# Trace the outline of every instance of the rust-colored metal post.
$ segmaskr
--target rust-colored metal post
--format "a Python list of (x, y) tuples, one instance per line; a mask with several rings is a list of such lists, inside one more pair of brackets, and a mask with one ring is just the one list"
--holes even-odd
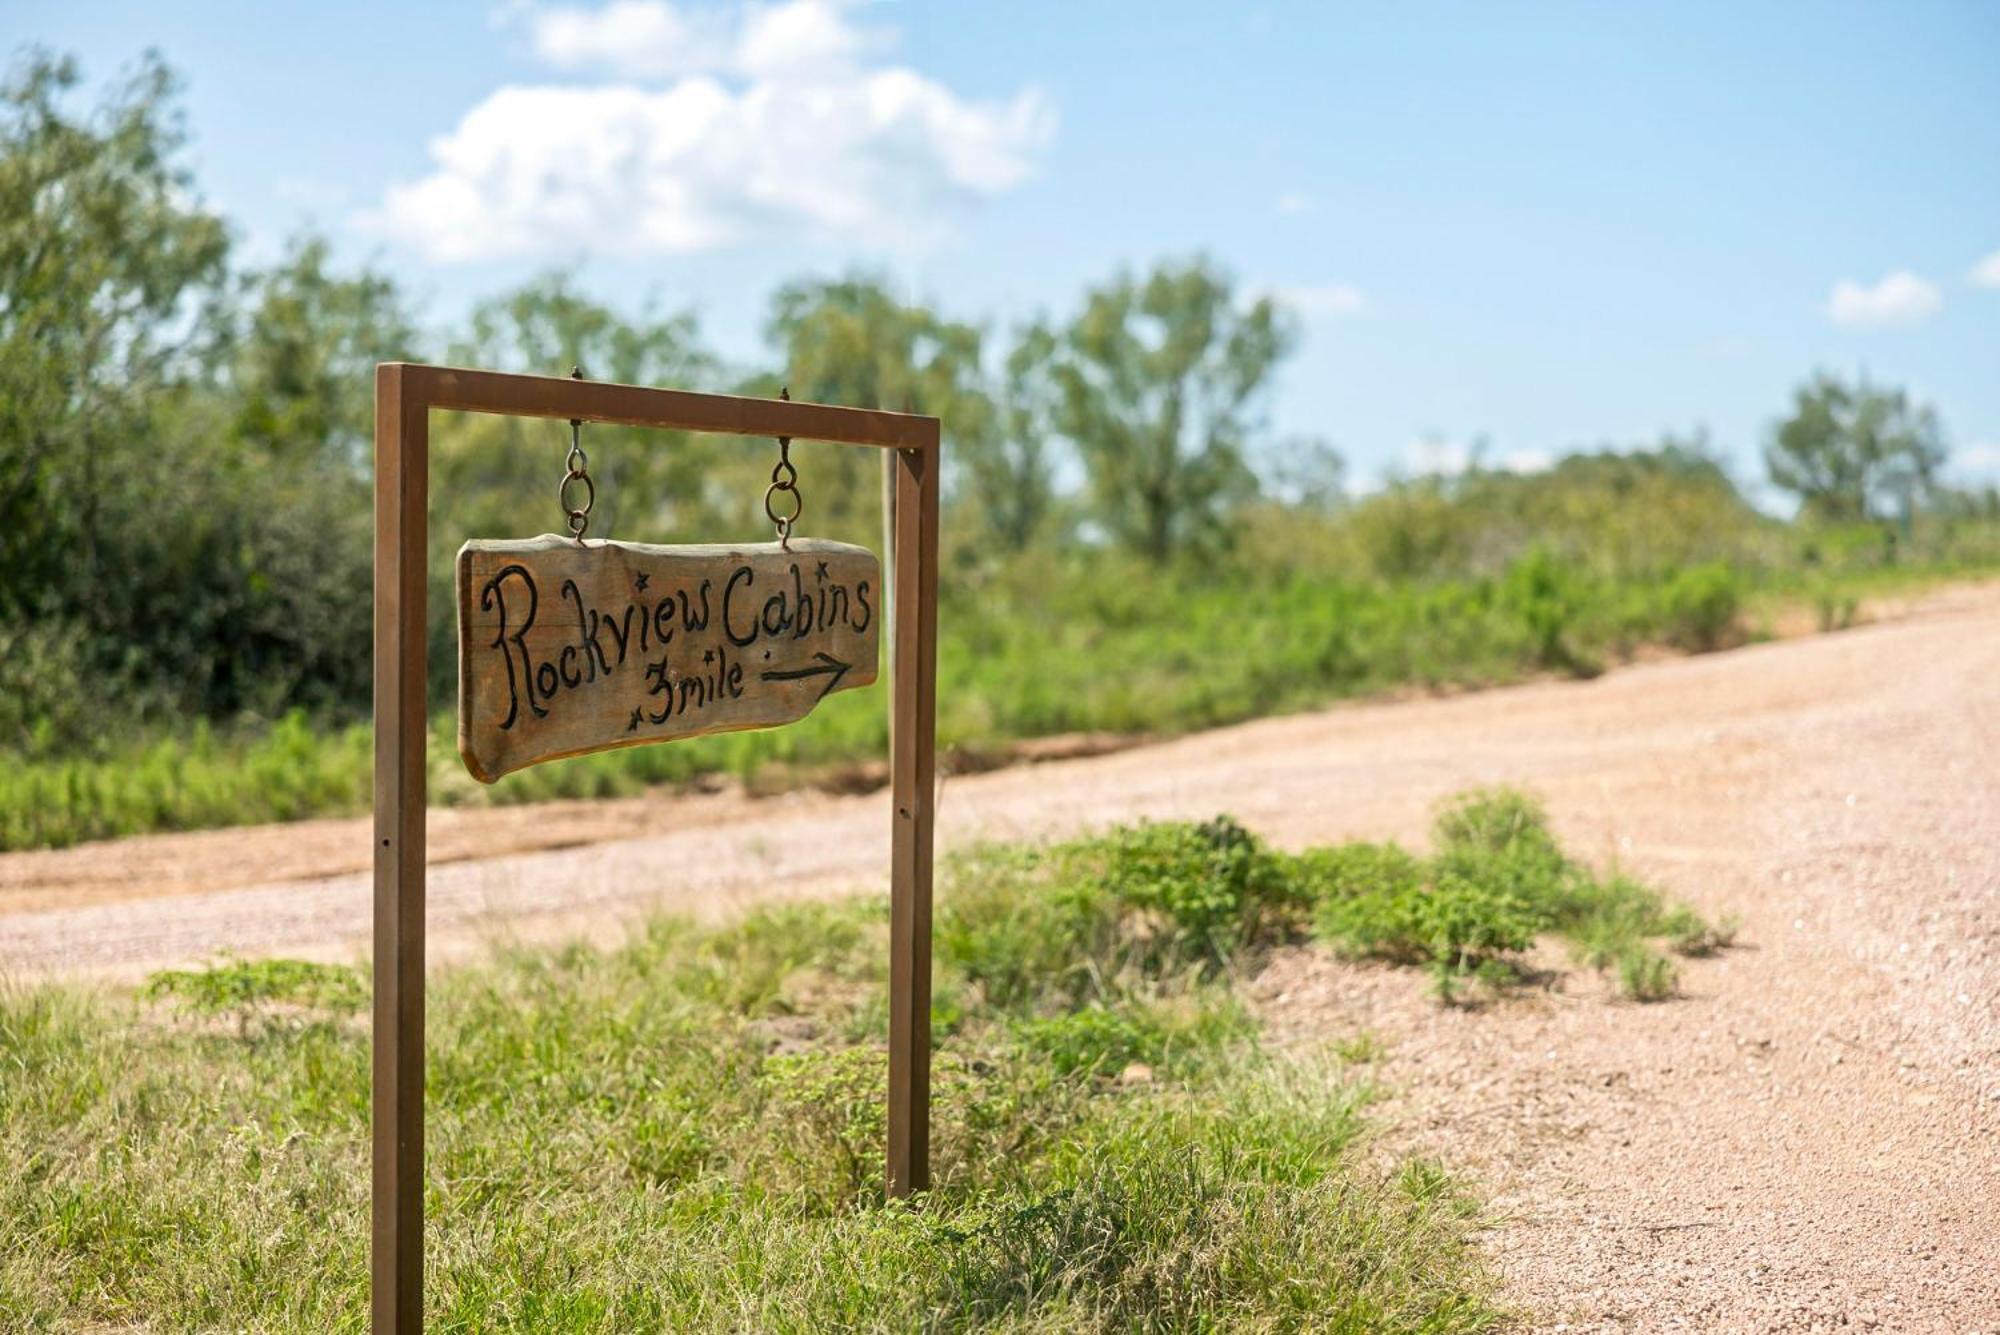
[(898, 449), (895, 508), (892, 766), (892, 838), (887, 1189), (890, 1196), (903, 1196), (929, 1187), (929, 1099), (936, 627), (939, 451)]
[(374, 583), (374, 920), (372, 1098), (372, 1326), (377, 1335), (417, 1335), (422, 1319), (426, 748), (427, 732), (426, 659), (428, 410), (423, 394), (413, 393), (406, 367), (391, 364), (377, 367)]

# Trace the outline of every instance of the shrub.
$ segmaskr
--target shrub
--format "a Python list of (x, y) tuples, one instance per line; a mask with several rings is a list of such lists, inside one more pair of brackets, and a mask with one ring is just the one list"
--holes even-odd
[(1508, 568), (1500, 587), (1501, 604), (1517, 618), (1526, 634), (1534, 665), (1580, 676), (1594, 675), (1598, 669), (1572, 642), (1572, 628), (1587, 598), (1579, 578), (1549, 549), (1537, 545)]
[(1287, 874), (1287, 864), (1232, 818), (1220, 816), (1202, 823), (1144, 823), (1115, 831), (1084, 852), (1096, 867), (1095, 882), (1121, 906), (1155, 914), (1167, 925), (1169, 938), (1162, 962), (1184, 955), (1220, 964), (1238, 946), (1270, 937), (1303, 904), (1303, 895)]
[(1353, 842), (1311, 849), (1293, 858), (1292, 873), (1304, 895), (1312, 902), (1323, 906), (1330, 900), (1348, 900), (1371, 895), (1396, 895), (1417, 889), (1423, 880), (1424, 870), (1422, 862), (1394, 843)]
[(1059, 1074), (1117, 1075), (1135, 1062), (1178, 1077), (1188, 1075), (1254, 1031), (1249, 1014), (1237, 1003), (1199, 993), (1182, 999), (1090, 1005), (1068, 1013), (1017, 1022), (1013, 1029), (1018, 1042), (1047, 1060)]
[(1552, 907), (1559, 901), (1572, 868), (1547, 825), (1546, 814), (1539, 801), (1513, 788), (1477, 790), (1455, 797), (1441, 808), (1434, 822), (1433, 835), (1436, 847), (1432, 865), (1440, 872), (1451, 872), (1473, 882), (1506, 890), (1528, 904)]
[(1553, 836), (1540, 802), (1516, 789), (1500, 788), (1463, 793), (1440, 808), (1434, 825), (1435, 854), (1422, 862), (1393, 845), (1357, 843), (1308, 851), (1292, 860), (1294, 880), (1316, 902), (1311, 919), (1315, 935), (1348, 953), (1432, 967), (1447, 1001), (1464, 977), (1498, 989), (1521, 977), (1520, 956), (1545, 932), (1567, 937), (1576, 959), (1592, 968), (1615, 970), (1621, 991), (1643, 1000), (1671, 995), (1675, 985), (1674, 967), (1647, 944), (1663, 937), (1681, 954), (1699, 954), (1722, 948), (1734, 937), (1732, 926), (1713, 927), (1689, 907), (1669, 904), (1658, 890), (1619, 872), (1601, 878), (1566, 856)]
[(1316, 932), (1352, 953), (1407, 963), (1433, 963), (1451, 972), (1467, 972), (1494, 956), (1525, 951), (1550, 923), (1547, 913), (1502, 886), (1446, 871), (1437, 874), (1427, 883), (1411, 883), (1391, 892), (1322, 901), (1315, 917)]
[(1725, 915), (1719, 922), (1711, 924), (1690, 909), (1684, 907), (1670, 912), (1665, 924), (1665, 934), (1674, 953), (1689, 957), (1707, 957), (1733, 945), (1739, 926), (1739, 920), (1733, 915)]
[(1673, 995), (1678, 987), (1678, 972), (1667, 958), (1642, 944), (1632, 943), (1621, 949), (1616, 956), (1616, 976), (1620, 993), (1630, 999), (1642, 1002), (1662, 1000)]
[(1729, 566), (1718, 561), (1681, 570), (1667, 582), (1661, 594), (1664, 639), (1671, 645), (1693, 652), (1708, 652), (1725, 646), (1736, 637), (1742, 602), (1741, 582)]

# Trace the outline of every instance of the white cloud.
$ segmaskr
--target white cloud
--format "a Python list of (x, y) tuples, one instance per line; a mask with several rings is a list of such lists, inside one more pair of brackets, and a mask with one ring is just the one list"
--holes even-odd
[(865, 30), (849, 25), (839, 0), (791, 0), (775, 5), (754, 5), (747, 12), (737, 46), (737, 64), (746, 75), (769, 77), (788, 75), (808, 77), (821, 68), (850, 66), (868, 54), (885, 50), (893, 36), (880, 30)]
[(1283, 287), (1274, 294), (1277, 300), (1294, 308), (1309, 319), (1339, 318), (1363, 314), (1368, 308), (1367, 297), (1358, 287), (1344, 283), (1313, 284)]
[(1836, 283), (1825, 308), (1828, 318), (1838, 325), (1856, 328), (1906, 326), (1922, 323), (1942, 308), (1942, 296), (1935, 285), (1908, 270), (1894, 270), (1871, 286), (1844, 279)]
[(1518, 473), (1540, 472), (1555, 464), (1555, 456), (1548, 450), (1535, 447), (1516, 448), (1494, 458), (1490, 439), (1482, 435), (1468, 439), (1455, 439), (1436, 434), (1428, 434), (1409, 441), (1402, 453), (1402, 471), (1409, 476), (1436, 476), (1453, 477), (1467, 472), (1476, 465)]
[(1310, 195), (1300, 192), (1286, 192), (1279, 195), (1274, 204), (1275, 212), (1280, 216), (1307, 216), (1317, 211), (1317, 203)]
[(600, 8), (564, 7), (532, 11), (527, 15), (534, 54), (559, 71), (596, 71), (624, 78), (656, 80), (703, 73), (759, 77), (822, 77), (831, 72), (851, 71), (862, 57), (890, 45), (893, 33), (852, 25), (843, 0), (799, 0), (725, 8), (690, 8), (662, 0), (614, 0)]
[(1971, 444), (1952, 452), (1949, 458), (1949, 465), (1952, 470), (1962, 475), (2000, 478), (2000, 441), (1985, 441)]
[(693, 9), (651, 0), (615, 0), (602, 8), (536, 10), (527, 17), (534, 52), (556, 70), (604, 72), (618, 81), (501, 87), (468, 111), (454, 129), (430, 142), (431, 172), (392, 187), (360, 223), (446, 262), (488, 259), (538, 252), (690, 253), (763, 237), (815, 237), (897, 244), (928, 239), (959, 206), (1008, 191), (1027, 179), (1054, 129), (1053, 112), (1033, 88), (1002, 102), (973, 101), (906, 67), (869, 63), (894, 35), (853, 25), (846, 3), (802, 0), (727, 9)]
[(1474, 447), (1470, 443), (1432, 435), (1417, 438), (1407, 445), (1404, 452), (1404, 464), (1409, 473), (1418, 476), (1456, 476), (1471, 467), (1475, 456)]
[(601, 9), (563, 8), (529, 12), (528, 17), (534, 54), (556, 69), (569, 72), (599, 70), (624, 78), (659, 79), (721, 70), (732, 66), (734, 36), (723, 14), (709, 11), (686, 13), (658, 0), (615, 0)]
[(2000, 289), (2000, 250), (1996, 250), (1981, 260), (1969, 273), (1970, 282), (1980, 287)]

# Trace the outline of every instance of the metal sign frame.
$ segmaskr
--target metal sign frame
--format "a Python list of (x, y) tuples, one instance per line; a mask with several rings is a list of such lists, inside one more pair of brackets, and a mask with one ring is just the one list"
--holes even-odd
[(374, 892), (372, 1110), (372, 1328), (380, 1335), (416, 1335), (422, 1325), (425, 920), (429, 419), (432, 410), (577, 420), (662, 429), (826, 441), (886, 449), (893, 461), (891, 929), (887, 1151), (887, 1191), (897, 1197), (928, 1187), (931, 917), (935, 766), (935, 683), (940, 421), (932, 416), (405, 363), (377, 366), (374, 573)]

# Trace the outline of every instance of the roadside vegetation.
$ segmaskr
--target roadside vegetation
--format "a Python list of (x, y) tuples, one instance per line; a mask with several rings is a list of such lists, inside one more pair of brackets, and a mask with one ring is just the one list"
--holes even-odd
[[(622, 947), (516, 948), (439, 974), (430, 990), (428, 1299), (440, 1329), (907, 1329), (1476, 1331), (1502, 1322), (1472, 1240), (1481, 1215), (1467, 1191), (1432, 1160), (1387, 1156), (1368, 1140), (1366, 1067), (1381, 1051), (1366, 1034), (1331, 1035), (1324, 1052), (1270, 1053), (1234, 989), (1274, 947), (1316, 937), (1345, 952), (1431, 968), (1450, 997), (1519, 986), (1536, 935), (1560, 935), (1590, 967), (1718, 946), (1718, 932), (1624, 876), (1598, 876), (1562, 855), (1532, 800), (1504, 791), (1469, 794), (1442, 810), (1429, 858), (1365, 843), (1283, 854), (1231, 821), (1144, 824), (1049, 848), (987, 847), (953, 862), (936, 917), (934, 1190), (915, 1207), (883, 1201), (886, 910), (878, 900), (765, 909), (722, 929), (656, 920)], [(26, 1332), (144, 1323), (148, 1329), (360, 1330), (365, 1322), (368, 1060), (365, 971), (345, 966), (265, 959), (162, 974), (134, 994), (19, 986), (0, 996), (0, 1326)]]
[[(324, 240), (304, 235), (267, 266), (245, 268), (187, 168), (179, 94), (169, 70), (151, 57), (89, 107), (74, 62), (32, 49), (19, 54), (0, 95), (0, 237), (0, 728), (0, 849), (361, 810), (368, 786), (372, 401), (375, 363), (410, 358), (667, 385), (925, 411), (947, 423), (939, 739), (968, 765), (1052, 732), (1171, 733), (1386, 689), (1480, 686), (1540, 673), (1588, 675), (1648, 648), (1698, 652), (1742, 642), (1794, 607), (1828, 630), (1853, 623), (1870, 591), (2000, 570), (2000, 494), (1946, 485), (1944, 430), (1932, 411), (1895, 388), (1814, 376), (1771, 429), (1765, 474), (1800, 507), (1785, 521), (1754, 507), (1702, 435), (1579, 450), (1530, 473), (1489, 466), (1481, 449), (1454, 475), (1392, 478), (1356, 497), (1338, 451), (1321, 439), (1274, 439), (1267, 422), (1270, 386), (1303, 333), (1293, 315), (1197, 255), (1104, 277), (1062, 313), (1005, 331), (950, 316), (865, 273), (789, 282), (770, 295), (762, 364), (730, 367), (706, 347), (691, 313), (604, 305), (557, 272), (482, 302), (450, 331), (426, 330), (397, 283), (372, 268), (343, 269)], [(481, 789), (462, 773), (440, 720), (432, 789), (446, 803), (608, 795), (731, 773), (759, 787), (838, 778), (882, 753), (885, 712), (878, 692), (841, 695), (799, 727), (558, 762)], [(446, 711), (455, 682), (450, 557), (468, 536), (531, 536), (561, 523), (553, 491), (568, 437), (559, 423), (437, 413), (432, 432), (431, 699)], [(591, 535), (650, 541), (757, 539), (772, 448), (760, 442), (593, 426), (584, 435), (596, 488)], [(812, 534), (879, 543), (879, 482), (872, 453), (800, 441), (794, 453)]]
[[(1237, 555), (1205, 570), (1150, 567), (1115, 554), (1018, 560), (947, 585), (939, 654), (938, 734), (944, 766), (981, 767), (1024, 740), (1079, 731), (1162, 736), (1402, 689), (1467, 689), (1552, 674), (1588, 676), (1647, 650), (1702, 652), (1768, 636), (1780, 616), (1833, 631), (1855, 624), (1863, 600), (2000, 569), (2000, 525), (1989, 554), (1983, 529), (1944, 534), (1919, 557), (1883, 566), (1880, 543), (1792, 564), (1784, 546), (1796, 536), (1750, 520), (1741, 536), (1752, 554), (1739, 560), (1600, 570), (1596, 553), (1532, 544), (1491, 573), (1474, 573), (1456, 561), (1406, 579), (1382, 576), (1369, 556), (1339, 549), (1407, 538), (1383, 511), (1410, 499), (1398, 490), (1326, 517), (1268, 516), (1293, 538), (1333, 549)], [(86, 739), (27, 741), (0, 770), (0, 849), (43, 847), (132, 834), (365, 812), (372, 760), (367, 725), (299, 707), (267, 722), (252, 712), (225, 722), (112, 728)], [(432, 801), (449, 805), (637, 795), (656, 785), (690, 785), (727, 775), (760, 791), (795, 786), (870, 787), (886, 747), (886, 708), (880, 688), (833, 696), (797, 726), (601, 754), (534, 767), (486, 788), (470, 779), (456, 755), (451, 715), (437, 715), (430, 751)], [(1530, 492), (1592, 489), (1558, 474), (1542, 479), (1461, 479), (1445, 489), (1433, 522), (1474, 536), (1512, 527), (1512, 520), (1483, 514), (1482, 486), (1504, 482)]]

